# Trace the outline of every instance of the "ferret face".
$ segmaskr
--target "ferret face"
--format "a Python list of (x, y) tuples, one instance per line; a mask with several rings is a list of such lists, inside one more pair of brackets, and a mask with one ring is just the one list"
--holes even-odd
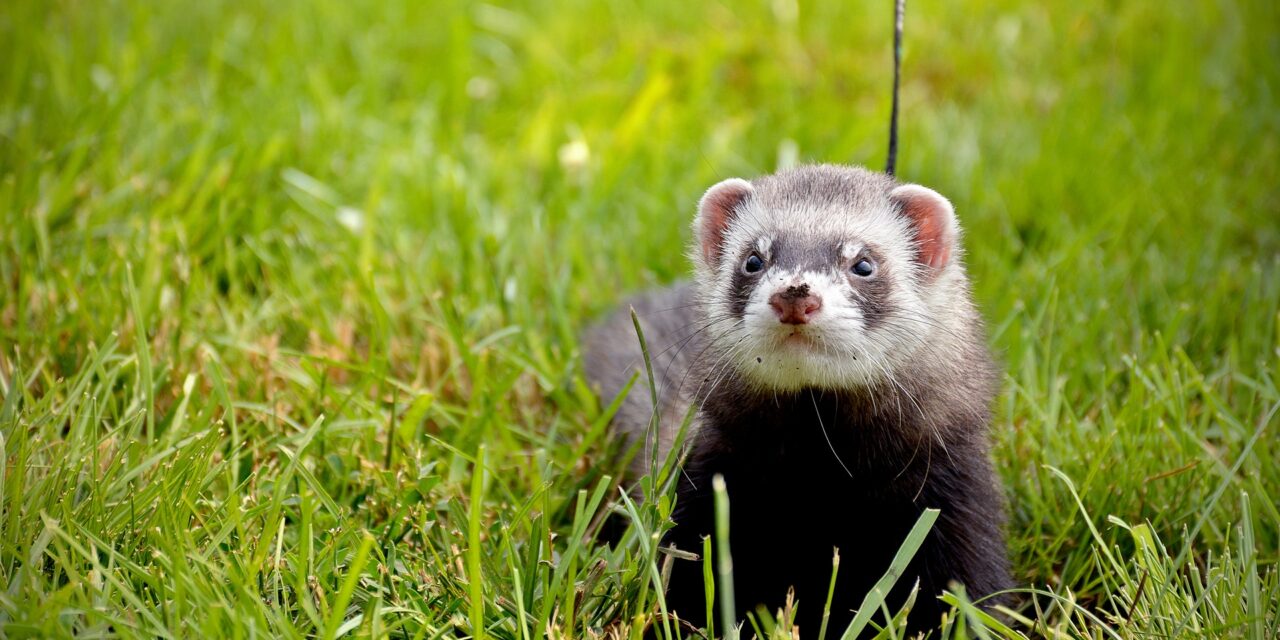
[(731, 369), (763, 389), (794, 390), (809, 387), (847, 389), (887, 381), (921, 354), (921, 347), (944, 337), (947, 322), (937, 319), (958, 266), (951, 261), (957, 231), (950, 205), (939, 194), (915, 185), (899, 185), (886, 176), (852, 168), (821, 166), (803, 168), (755, 181), (729, 180), (716, 185), (703, 197), (695, 224), (698, 277), (706, 305), (706, 330), (714, 347), (710, 356), (712, 381)]

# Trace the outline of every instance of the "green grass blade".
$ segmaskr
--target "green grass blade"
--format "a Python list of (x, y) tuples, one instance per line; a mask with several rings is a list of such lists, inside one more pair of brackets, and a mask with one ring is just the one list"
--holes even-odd
[(825, 636), (829, 622), (831, 606), (834, 597), (835, 589), (840, 563), (839, 548), (833, 550), (831, 579), (829, 584), (827, 596), (824, 604), (822, 620), (818, 636), (818, 640), (825, 640)]
[[(375, 542), (374, 537), (366, 533), (362, 538), (360, 544), (351, 562), (346, 569), (346, 574), (336, 598), (332, 601), (324, 637), (330, 640), (339, 637), (341, 631), (345, 633), (344, 625), (350, 621), (346, 619), (346, 611), (351, 602), (363, 571)], [(360, 613), (351, 619), (360, 618)]]
[(721, 626), (725, 639), (736, 640), (739, 634), (739, 630), (735, 617), (736, 608), (733, 578), (733, 563), (730, 546), (730, 502), (724, 477), (718, 474), (712, 480), (714, 494), (716, 547), (715, 552), (718, 590), (720, 594)]
[(468, 524), (467, 577), (470, 600), (470, 611), (473, 636), (479, 640), (483, 640), (487, 635), (485, 624), (485, 609), (481, 560), (483, 549), (481, 545), (481, 522), (483, 507), (485, 463), (485, 446), (481, 445), (476, 451), (471, 484), (470, 503)]
[(885, 573), (865, 596), (853, 620), (842, 635), (842, 640), (855, 640), (870, 622), (872, 617), (882, 604), (890, 591), (904, 573), (933, 526), (940, 513), (938, 509), (925, 509), (904, 539)]

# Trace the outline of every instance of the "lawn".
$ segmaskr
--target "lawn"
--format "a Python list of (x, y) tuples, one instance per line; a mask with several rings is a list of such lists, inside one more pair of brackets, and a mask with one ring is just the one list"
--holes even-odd
[[(752, 177), (803, 161), (883, 165), (889, 104), (892, 3), (519, 2), (515, 7), (445, 1), (101, 2), (6, 0), (0, 14), (0, 637), (28, 637), (630, 637), (676, 630), (659, 615), (663, 561), (651, 537), (665, 525), (669, 499), (629, 507), (619, 499), (617, 447), (581, 373), (578, 335), (627, 293), (686, 277), (689, 222), (701, 190), (726, 176)], [(1001, 622), (983, 619), (965, 597), (941, 637), (1275, 638), (1280, 632), (1280, 10), (1276, 2), (1007, 2), (912, 0), (907, 13), (899, 177), (935, 188), (954, 201), (966, 234), (967, 263), (1004, 373), (993, 452), (1010, 508), (1010, 553), (1024, 604)], [(599, 521), (612, 510), (627, 529), (616, 546), (597, 540)], [(763, 614), (742, 633), (784, 636)], [(786, 505), (733, 505), (784, 518)]]

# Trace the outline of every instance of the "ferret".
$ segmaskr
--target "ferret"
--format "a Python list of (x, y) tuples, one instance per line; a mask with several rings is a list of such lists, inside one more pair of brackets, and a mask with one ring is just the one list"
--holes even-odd
[[(990, 607), (1011, 584), (1003, 535), (1004, 503), (990, 460), (989, 422), (998, 378), (962, 262), (961, 231), (950, 201), (932, 189), (854, 166), (805, 165), (752, 180), (727, 179), (711, 187), (700, 200), (693, 226), (694, 281), (638, 296), (588, 333), (585, 342), (584, 371), (603, 399), (613, 399), (637, 372), (641, 378), (613, 418), (613, 429), (642, 450), (628, 472), (634, 481), (671, 453), (684, 416), (694, 406), (666, 546), (700, 554), (704, 537), (714, 535), (713, 476), (723, 475), (730, 501), (730, 538), (737, 621), (760, 606), (776, 612), (793, 588), (801, 634), (817, 636), (831, 578), (833, 549), (842, 557), (830, 610), (832, 634), (842, 633), (867, 592), (886, 570), (907, 533), (926, 507), (941, 510), (933, 528), (885, 603), (895, 613), (917, 583), (920, 590), (906, 621), (908, 633), (934, 628), (947, 608), (937, 595), (959, 583), (970, 597)], [(707, 626), (702, 563), (675, 559), (666, 596), (668, 609), (698, 627)], [(657, 434), (648, 433), (656, 409), (646, 388), (644, 360), (628, 308), (634, 308), (645, 334), (658, 394)]]

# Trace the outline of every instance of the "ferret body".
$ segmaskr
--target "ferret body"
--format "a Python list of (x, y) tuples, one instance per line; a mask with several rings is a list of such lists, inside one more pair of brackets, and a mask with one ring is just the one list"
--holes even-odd
[[(831, 633), (841, 633), (868, 590), (885, 571), (908, 531), (926, 507), (942, 510), (936, 524), (886, 603), (895, 612), (917, 581), (921, 589), (908, 620), (909, 631), (935, 627), (945, 606), (936, 597), (953, 582), (964, 585), (969, 598), (980, 599), (1010, 586), (1003, 533), (1004, 506), (989, 459), (990, 405), (996, 391), (996, 376), (960, 258), (959, 229), (950, 202), (932, 190), (858, 168), (818, 164), (749, 181), (730, 179), (713, 186), (701, 200), (694, 224), (695, 281), (640, 296), (632, 301), (644, 330), (659, 393), (657, 438), (645, 438), (655, 411), (648, 393), (631, 391), (612, 424), (631, 441), (647, 443), (630, 467), (633, 480), (647, 472), (651, 459), (665, 460), (687, 410), (696, 407), (677, 493), (675, 525), (662, 544), (697, 553), (714, 529), (713, 476), (724, 476), (731, 503), (730, 539), (738, 620), (760, 605), (775, 611), (794, 588), (802, 634), (817, 634), (831, 576), (833, 547), (842, 558), (831, 608)], [(587, 336), (585, 372), (606, 401), (613, 398), (637, 371), (644, 377), (643, 358), (627, 311), (619, 311)], [(700, 627), (706, 625), (701, 563), (676, 560), (667, 597), (669, 608)]]

